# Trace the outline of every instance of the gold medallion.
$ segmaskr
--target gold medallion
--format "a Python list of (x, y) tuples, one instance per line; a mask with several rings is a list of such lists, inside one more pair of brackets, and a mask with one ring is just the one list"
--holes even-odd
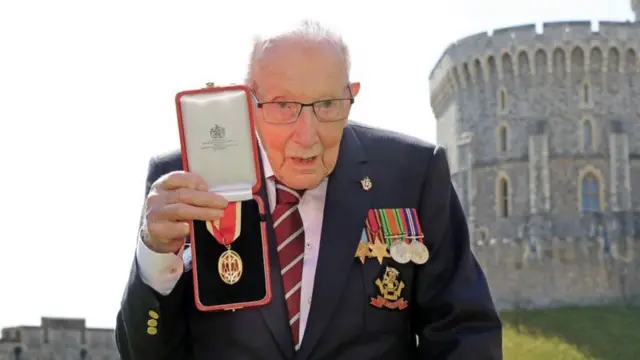
[(410, 245), (403, 241), (398, 241), (392, 245), (390, 249), (390, 254), (393, 260), (400, 264), (405, 264), (411, 261), (412, 257)]
[(218, 263), (218, 269), (221, 279), (227, 284), (232, 285), (238, 282), (242, 276), (243, 270), (243, 264), (239, 254), (229, 248), (220, 256)]
[(420, 241), (415, 240), (410, 244), (411, 252), (410, 250), (411, 256), (411, 260), (416, 264), (420, 265), (424, 264), (428, 261), (429, 257), (429, 251), (427, 247)]

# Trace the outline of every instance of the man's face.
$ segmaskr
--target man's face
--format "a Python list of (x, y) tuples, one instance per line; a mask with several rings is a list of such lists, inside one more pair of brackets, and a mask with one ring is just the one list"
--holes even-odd
[[(271, 47), (256, 65), (253, 79), (257, 89), (256, 95), (260, 103), (271, 102), (291, 102), (310, 103), (323, 100), (355, 98), (359, 90), (359, 84), (348, 84), (348, 75), (344, 60), (337, 48), (327, 43), (307, 43), (292, 40), (281, 42)], [(274, 115), (267, 108), (257, 109), (256, 125), (261, 141), (276, 177), (289, 187), (300, 190), (315, 188), (334, 169), (338, 156), (338, 152), (350, 105), (348, 105), (344, 118), (330, 122), (319, 121), (312, 107), (304, 107), (296, 121), (288, 123), (273, 123)], [(316, 105), (316, 110), (322, 118), (325, 104)]]

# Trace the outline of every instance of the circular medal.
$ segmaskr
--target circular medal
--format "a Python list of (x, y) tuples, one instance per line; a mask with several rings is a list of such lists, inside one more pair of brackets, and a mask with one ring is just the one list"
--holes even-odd
[(429, 250), (422, 242), (413, 240), (410, 246), (411, 248), (410, 254), (411, 252), (411, 260), (416, 264), (420, 265), (424, 264), (428, 261), (429, 257)]
[(234, 250), (229, 249), (220, 256), (218, 263), (218, 268), (221, 279), (227, 284), (232, 285), (238, 282), (242, 275), (243, 271), (243, 265), (242, 261), (240, 257)]
[(404, 264), (410, 262), (412, 257), (410, 246), (404, 241), (400, 241), (393, 244), (390, 248), (390, 254), (393, 260), (400, 264)]

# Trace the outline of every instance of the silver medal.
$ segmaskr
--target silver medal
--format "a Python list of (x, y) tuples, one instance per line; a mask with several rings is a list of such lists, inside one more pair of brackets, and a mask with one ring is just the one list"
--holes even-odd
[(391, 246), (390, 250), (390, 254), (393, 260), (401, 264), (405, 264), (412, 260), (411, 247), (404, 241), (398, 241)]
[(422, 242), (414, 240), (411, 244), (410, 247), (411, 260), (416, 264), (420, 265), (424, 264), (428, 261), (429, 257), (429, 250)]

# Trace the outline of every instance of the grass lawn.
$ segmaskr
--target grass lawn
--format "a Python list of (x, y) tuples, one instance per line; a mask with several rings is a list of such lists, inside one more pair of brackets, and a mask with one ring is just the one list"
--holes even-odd
[(501, 314), (504, 325), (504, 335), (503, 344), (505, 360), (631, 360), (640, 359), (640, 307), (619, 307), (564, 308), (556, 309), (506, 311)]

